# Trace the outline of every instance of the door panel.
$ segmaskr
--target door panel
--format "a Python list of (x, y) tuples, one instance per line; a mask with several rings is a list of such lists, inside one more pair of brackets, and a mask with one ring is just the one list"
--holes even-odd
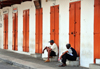
[(23, 14), (23, 50), (25, 53), (25, 37), (26, 35), (25, 31), (25, 27), (26, 17), (25, 19), (26, 15), (26, 11), (24, 9)]
[(100, 24), (100, 0), (95, 0), (94, 3), (95, 1), (94, 8), (94, 63), (96, 63), (95, 59), (98, 59), (96, 58), (100, 59), (99, 48), (100, 50), (100, 26), (99, 28)]
[(55, 28), (55, 36), (54, 34), (55, 39), (54, 39), (56, 44), (57, 44), (58, 47), (59, 45), (59, 5), (55, 6), (55, 26), (54, 24)]
[(16, 14), (16, 22), (15, 26), (16, 24), (15, 28), (16, 26), (15, 31), (15, 35), (16, 33), (15, 38), (15, 49), (17, 52), (18, 48), (18, 11)]
[(42, 53), (42, 25), (43, 27), (42, 22), (43, 18), (42, 20), (43, 15), (42, 17), (43, 13), (42, 15), (42, 7), (40, 10), (40, 30), (39, 28), (40, 32), (39, 35), (40, 33), (39, 37), (40, 35), (39, 39), (40, 37), (39, 42), (39, 53)]
[(29, 52), (29, 10), (27, 10), (27, 14), (26, 17), (27, 15), (27, 19), (26, 28), (27, 28), (26, 31), (26, 52)]
[(54, 41), (57, 45), (59, 48), (59, 5), (55, 5), (57, 6), (51, 6), (50, 11), (50, 40), (54, 40)]
[(39, 26), (38, 28), (39, 24), (39, 9), (36, 9), (36, 41), (35, 52), (38, 53), (39, 53), (38, 50), (39, 52), (38, 48), (39, 50)]
[(70, 18), (69, 21), (69, 43), (71, 44), (71, 48), (72, 46), (77, 52), (78, 56), (80, 56), (80, 1), (76, 2), (70, 3), (70, 7), (69, 18)]
[(13, 13), (13, 33), (12, 31), (13, 35), (12, 48), (12, 49), (17, 51), (18, 49), (18, 13)]
[(98, 6), (98, 2), (95, 6), (94, 11), (95, 9), (94, 14), (94, 24), (95, 22), (94, 27), (94, 31), (95, 29), (94, 33), (100, 33), (99, 29), (100, 31), (100, 29), (99, 25), (100, 27), (100, 22), (99, 24), (100, 20), (100, 8), (99, 10), (100, 6), (99, 4)]
[(36, 41), (35, 52), (38, 53), (42, 54), (42, 14), (43, 16), (42, 12), (42, 8), (40, 9), (36, 9)]
[(8, 49), (8, 14), (6, 14), (6, 25), (5, 23), (6, 29), (6, 49)]
[(54, 10), (55, 12), (55, 7), (53, 6), (51, 7), (50, 18), (50, 39), (52, 40), (56, 39), (54, 37), (55, 32), (54, 34), (55, 30), (55, 23), (54, 25), (55, 21), (55, 14)]
[(74, 37), (75, 31), (74, 33), (75, 26), (74, 28), (75, 18), (75, 4), (71, 3), (73, 4), (70, 4), (70, 9), (69, 16), (70, 14), (69, 19), (69, 42), (74, 49)]
[(15, 47), (15, 30), (14, 32), (15, 28), (15, 14), (13, 12), (13, 29), (12, 34), (13, 32), (12, 36), (13, 35), (12, 47), (13, 51)]
[(75, 27), (75, 49), (80, 57), (80, 3), (78, 1), (76, 4), (76, 11), (75, 15), (76, 13), (75, 17), (76, 15), (75, 20), (76, 20)]
[(24, 10), (23, 13), (23, 51), (25, 52), (29, 52), (29, 10)]
[(100, 58), (99, 52), (100, 46), (100, 34), (94, 34), (94, 47), (95, 45), (94, 50), (94, 58)]

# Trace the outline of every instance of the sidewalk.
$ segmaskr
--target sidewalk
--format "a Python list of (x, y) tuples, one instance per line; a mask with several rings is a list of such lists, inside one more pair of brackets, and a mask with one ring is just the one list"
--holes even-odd
[(30, 56), (16, 53), (1, 49), (0, 50), (0, 60), (3, 60), (8, 63), (14, 65), (25, 68), (26, 69), (87, 69), (89, 68), (77, 67), (72, 67), (68, 66), (64, 67), (59, 67), (57, 66), (61, 63), (58, 62), (54, 62), (46, 63), (41, 59), (38, 59), (37, 57), (37, 59)]

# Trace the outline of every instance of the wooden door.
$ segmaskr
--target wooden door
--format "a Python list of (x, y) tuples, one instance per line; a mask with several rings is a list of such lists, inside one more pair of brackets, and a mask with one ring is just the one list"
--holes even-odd
[(29, 52), (29, 10), (24, 10), (23, 13), (23, 51), (25, 52)]
[(8, 14), (4, 14), (4, 49), (8, 49)]
[(13, 13), (13, 39), (12, 43), (13, 41), (12, 45), (12, 49), (17, 51), (18, 49), (18, 13)]
[(43, 13), (42, 12), (42, 8), (40, 9), (36, 9), (36, 41), (35, 45), (36, 43), (35, 49), (36, 51), (34, 52), (42, 54), (42, 17)]
[(100, 0), (95, 0), (94, 9), (94, 63), (96, 63), (95, 59), (100, 59), (99, 48), (100, 50), (100, 26), (99, 28), (100, 24)]
[(50, 11), (51, 11), (50, 14), (50, 40), (54, 40), (54, 41), (57, 45), (59, 48), (59, 5), (55, 5), (57, 6), (51, 6)]
[(69, 16), (69, 42), (73, 48), (77, 51), (77, 52), (80, 57), (80, 1), (76, 2), (70, 3)]

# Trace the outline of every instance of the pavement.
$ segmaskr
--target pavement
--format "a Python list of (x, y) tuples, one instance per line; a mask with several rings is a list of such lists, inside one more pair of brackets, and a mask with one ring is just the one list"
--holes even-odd
[(3, 62), (5, 61), (0, 60), (0, 69), (24, 69), (13, 65), (11, 65), (10, 64)]
[(1, 60), (9, 64), (14, 65), (20, 67), (24, 69), (88, 69), (90, 68), (79, 67), (81, 66), (77, 67), (68, 66), (64, 67), (59, 67), (57, 66), (62, 63), (57, 62), (53, 62), (45, 63), (42, 59), (36, 58), (33, 57), (29, 55), (21, 54), (6, 50), (2, 49), (0, 49), (0, 60)]

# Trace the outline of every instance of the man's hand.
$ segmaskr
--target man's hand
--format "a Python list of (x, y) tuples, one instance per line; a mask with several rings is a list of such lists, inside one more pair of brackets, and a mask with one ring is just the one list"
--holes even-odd
[(41, 52), (44, 53), (44, 50)]
[(62, 56), (69, 51), (65, 51), (60, 57), (61, 60), (62, 58)]
[(62, 59), (62, 56), (60, 56), (60, 59)]

